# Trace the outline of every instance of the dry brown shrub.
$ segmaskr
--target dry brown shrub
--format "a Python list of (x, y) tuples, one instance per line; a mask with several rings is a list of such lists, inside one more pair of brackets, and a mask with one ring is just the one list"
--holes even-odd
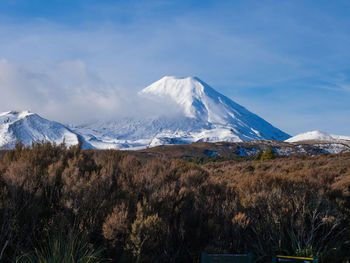
[(125, 241), (126, 238), (130, 233), (128, 217), (128, 213), (126, 205), (123, 203), (120, 205), (115, 206), (112, 213), (108, 216), (103, 224), (102, 231), (103, 231), (103, 235), (106, 239), (111, 240), (113, 240), (121, 242)]

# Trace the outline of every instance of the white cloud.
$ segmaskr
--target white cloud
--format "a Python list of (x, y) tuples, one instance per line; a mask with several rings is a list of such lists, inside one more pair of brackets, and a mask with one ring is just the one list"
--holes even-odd
[(30, 110), (50, 119), (66, 123), (72, 123), (77, 124), (102, 119), (106, 120), (126, 116), (131, 116), (135, 115), (142, 116), (177, 113), (175, 106), (168, 102), (160, 102), (150, 101), (137, 95), (136, 91), (113, 85), (104, 81), (95, 74), (89, 71), (85, 63), (80, 60), (68, 61), (64, 61), (52, 66), (44, 63), (33, 63), (30, 67), (22, 65), (17, 65), (10, 63), (3, 58), (0, 62), (0, 111), (19, 110)]
[(122, 103), (116, 88), (104, 82), (86, 69), (86, 65), (81, 60), (69, 61), (65, 61), (53, 66), (49, 66), (41, 63), (34, 63), (31, 67), (14, 65), (3, 59), (0, 62), (0, 103), (1, 111), (5, 111), (14, 109), (21, 110), (27, 109), (42, 114), (47, 117), (66, 122), (77, 121), (85, 121), (89, 119), (99, 118), (101, 116), (108, 117), (112, 114), (118, 111)]

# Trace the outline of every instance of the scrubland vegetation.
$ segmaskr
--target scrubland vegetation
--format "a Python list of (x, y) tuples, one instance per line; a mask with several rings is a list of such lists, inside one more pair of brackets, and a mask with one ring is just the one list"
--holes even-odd
[(270, 158), (271, 153), (262, 154), (257, 160), (209, 162), (204, 164), (197, 164), (178, 159), (164, 159), (111, 150), (101, 151), (82, 151), (79, 146), (69, 148), (43, 143), (27, 148), (17, 144), (16, 149), (0, 153), (0, 262), (200, 262), (200, 251), (238, 253), (253, 252), (258, 262), (271, 262), (271, 255), (275, 253), (306, 256), (317, 256), (320, 262), (349, 262), (350, 246), (350, 154), (307, 157)]

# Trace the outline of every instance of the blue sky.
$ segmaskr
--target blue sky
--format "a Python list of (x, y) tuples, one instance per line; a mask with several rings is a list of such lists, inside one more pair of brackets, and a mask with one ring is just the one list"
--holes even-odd
[(188, 0), (176, 1), (154, 0), (142, 1), (94, 0), (1, 0), (0, 8), (0, 112), (15, 108), (28, 108), (41, 114), (45, 117), (67, 122), (75, 122), (91, 115), (126, 111), (124, 98), (166, 75), (185, 76), (197, 76), (219, 91), (288, 133), (293, 135), (302, 132), (316, 129), (336, 134), (350, 135), (350, 50), (350, 1), (282, 1), (224, 1)]

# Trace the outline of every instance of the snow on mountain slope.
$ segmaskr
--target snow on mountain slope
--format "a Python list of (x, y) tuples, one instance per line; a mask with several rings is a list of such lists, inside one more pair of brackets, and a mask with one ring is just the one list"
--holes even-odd
[(349, 140), (350, 142), (350, 136), (337, 135), (333, 135), (332, 133), (331, 137), (332, 135), (332, 138), (339, 140)]
[(17, 142), (21, 142), (29, 147), (34, 141), (50, 141), (58, 144), (63, 142), (64, 140), (67, 146), (78, 144), (79, 140), (78, 139), (79, 136), (61, 124), (41, 118), (39, 115), (25, 111), (19, 112), (12, 111), (0, 113), (0, 149), (10, 149), (14, 147)]
[(308, 141), (312, 140), (325, 141), (347, 140), (350, 140), (350, 136), (331, 135), (321, 131), (315, 130), (316, 131), (311, 131), (297, 135), (286, 140), (284, 141), (289, 142), (293, 142)]
[(201, 141), (229, 141), (233, 142), (266, 139), (277, 140), (285, 140), (291, 136), (274, 127), (264, 120), (228, 98), (216, 91), (207, 84), (195, 77), (182, 78), (170, 77), (165, 77), (138, 92), (140, 96), (153, 101), (170, 100), (175, 104), (180, 112), (180, 114), (168, 116), (164, 115), (146, 118), (142, 117), (130, 118), (123, 118), (107, 122), (101, 121), (83, 125), (73, 128), (76, 132), (82, 134), (87, 141), (97, 148), (139, 148), (164, 144), (180, 144)]
[[(228, 98), (216, 91), (207, 84), (198, 78), (194, 77), (181, 78), (171, 77), (164, 77), (141, 91), (140, 94), (150, 97), (162, 99), (163, 98), (169, 98), (179, 105), (183, 112), (185, 117), (195, 119), (202, 122), (203, 128), (197, 135), (198, 138), (207, 138), (211, 141), (211, 138), (216, 141), (221, 139), (235, 141), (242, 141), (262, 139), (272, 139), (279, 140), (290, 137), (264, 120)], [(218, 135), (215, 139), (216, 134), (213, 134), (213, 130), (217, 130)], [(210, 126), (209, 130), (203, 126)]]

